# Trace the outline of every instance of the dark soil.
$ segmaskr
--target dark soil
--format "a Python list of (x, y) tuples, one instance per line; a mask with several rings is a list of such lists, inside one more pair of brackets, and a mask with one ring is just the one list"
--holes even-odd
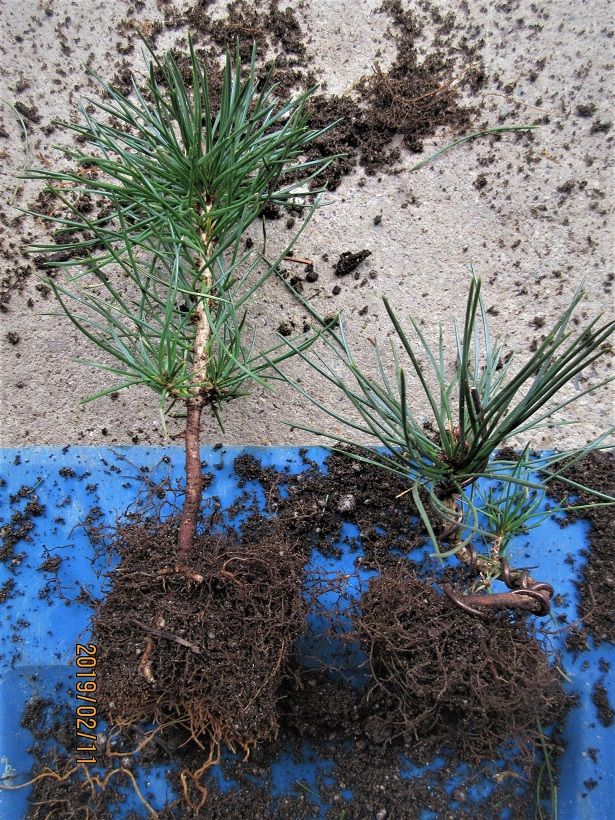
[(615, 721), (615, 711), (609, 702), (607, 690), (602, 682), (597, 682), (593, 688), (592, 697), (593, 702), (596, 707), (598, 718), (600, 722), (605, 728), (611, 726)]
[(371, 255), (371, 251), (366, 249), (355, 253), (349, 251), (343, 252), (335, 266), (334, 270), (335, 276), (344, 276), (354, 272), (359, 265), (367, 258)]
[[(589, 548), (581, 553), (587, 559), (581, 569), (581, 579), (578, 583), (580, 599), (579, 612), (583, 628), (599, 644), (603, 639), (615, 644), (615, 554), (613, 550), (613, 533), (615, 529), (615, 506), (598, 507), (568, 513), (568, 519), (581, 519), (590, 522)], [(567, 471), (566, 476), (576, 482), (611, 496), (615, 496), (615, 451), (604, 453), (594, 453)], [(563, 483), (550, 482), (549, 494), (566, 504), (565, 499), (574, 493), (577, 498), (568, 503), (572, 504), (590, 503), (597, 499), (586, 493), (579, 492)]]
[[(312, 156), (340, 153), (344, 155), (326, 171), (327, 188), (335, 189), (342, 177), (359, 163), (369, 175), (381, 170), (394, 170), (402, 161), (401, 151), (393, 142), (397, 137), (409, 151), (420, 153), (423, 149), (423, 142), (444, 126), (453, 134), (467, 130), (477, 115), (480, 106), (462, 103), (463, 91), (476, 92), (486, 80), (480, 56), (481, 42), (470, 47), (466, 38), (457, 31), (454, 14), (442, 19), (434, 5), (424, 4), (424, 9), (437, 24), (431, 43), (426, 44), (425, 26), (418, 13), (404, 10), (400, 0), (385, 0), (380, 11), (388, 15), (391, 21), (390, 35), (396, 46), (396, 57), (387, 72), (376, 63), (372, 72), (357, 83), (355, 95), (340, 95), (319, 94), (310, 102), (311, 124), (323, 128), (336, 119), (342, 119), (338, 126), (318, 140), (310, 150)], [(427, 56), (421, 56), (420, 47), (426, 48)]]
[[(333, 453), (327, 459), (327, 471), (326, 476), (315, 463), (306, 472), (281, 477), (275, 469), (263, 469), (258, 460), (250, 456), (242, 456), (234, 462), (235, 473), (242, 479), (259, 481), (264, 485), (270, 512), (275, 512), (281, 525), (294, 538), (308, 548), (318, 549), (323, 555), (339, 556), (340, 548), (337, 544), (343, 524), (350, 524), (356, 526), (361, 542), (361, 553), (357, 552), (357, 563), (364, 567), (378, 567), (392, 562), (397, 565), (400, 555), (406, 555), (426, 542), (427, 535), (419, 522), (416, 508), (410, 493), (400, 494), (407, 489), (407, 484), (402, 477), (383, 471), (377, 467), (355, 461), (341, 454)], [(244, 534), (249, 534), (249, 528), (258, 524), (257, 513), (244, 528)], [(284, 486), (288, 494), (285, 499), (279, 492), (280, 483)]]
[(169, 564), (176, 547), (177, 531), (173, 523), (144, 530), (136, 527), (124, 528), (114, 546), (122, 561), (111, 577), (111, 588), (94, 617), (95, 640), (101, 646), (99, 700), (111, 723), (125, 725), (155, 719), (159, 726), (169, 721), (184, 728), (216, 757), (221, 746), (247, 751), (255, 743), (274, 736), (278, 728), (277, 706), (279, 691), (294, 644), (304, 625), (306, 605), (302, 596), (302, 570), (306, 555), (285, 534), (270, 527), (266, 539), (239, 545), (231, 534), (199, 536), (188, 558), (190, 573), (177, 573)]
[[(168, 570), (176, 539), (175, 527), (134, 522), (118, 531), (114, 544), (122, 562), (110, 577), (110, 591), (94, 616), (99, 652), (99, 697), (102, 712), (116, 728), (99, 736), (98, 780), (92, 787), (93, 770), (75, 769), (73, 726), (69, 712), (63, 725), (57, 707), (45, 701), (29, 705), (26, 724), (35, 728), (35, 773), (47, 766), (62, 776), (36, 780), (28, 817), (43, 820), (55, 804), (61, 817), (77, 816), (87, 806), (93, 817), (113, 817), (125, 789), (132, 789), (129, 772), (163, 765), (180, 801), (158, 812), (161, 818), (303, 818), (317, 815), (317, 793), (331, 805), (327, 818), (419, 818), (427, 808), (446, 818), (495, 817), (508, 805), (518, 818), (533, 816), (538, 772), (536, 719), (545, 725), (562, 723), (567, 701), (539, 643), (523, 620), (499, 615), (486, 622), (466, 615), (416, 575), (415, 565), (404, 556), (425, 541), (408, 494), (398, 497), (403, 481), (334, 453), (327, 459), (327, 475), (314, 465), (298, 476), (263, 467), (255, 458), (243, 455), (233, 465), (242, 482), (261, 482), (273, 520), (255, 511), (243, 525), (240, 542), (230, 535), (212, 535), (218, 512), (205, 525), (208, 534), (199, 536), (184, 575)], [(298, 666), (293, 650), (295, 638), (304, 631), (307, 611), (303, 567), (312, 547), (332, 556), (343, 523), (355, 523), (365, 543), (365, 556), (357, 556), (357, 565), (381, 567), (381, 576), (371, 581), (354, 614), (354, 631), (346, 640), (359, 639), (370, 660), (371, 682), (367, 688), (353, 688), (324, 669), (310, 671)], [(300, 762), (307, 741), (309, 756), (332, 761), (313, 782), (297, 782), (290, 794), (276, 799), (270, 766), (289, 752)], [(250, 751), (249, 758), (222, 756), (221, 771), (241, 787), (223, 792), (204, 770), (221, 746)], [(400, 754), (419, 766), (441, 754), (444, 762), (419, 776), (404, 777)], [(478, 806), (470, 795), (473, 783), (493, 783), (492, 793)], [(463, 760), (471, 763), (458, 776), (452, 796), (446, 785)], [(163, 726), (152, 735), (142, 726), (153, 717)], [(555, 759), (561, 745), (551, 739), (550, 754)], [(237, 511), (246, 509), (247, 495), (237, 501)], [(60, 749), (41, 741), (52, 737)]]
[[(0, 562), (4, 563), (9, 569), (16, 569), (23, 559), (23, 553), (16, 553), (16, 547), (20, 542), (29, 540), (31, 532), (35, 527), (34, 519), (42, 515), (44, 509), (34, 488), (23, 485), (17, 493), (9, 496), (9, 504), (12, 511), (10, 519), (4, 522), (0, 522)], [(4, 485), (0, 485), (0, 491), (4, 491)]]
[[(479, 763), (460, 772), (457, 758), (445, 751), (442, 763), (421, 775), (404, 776), (400, 767), (400, 752), (412, 758), (413, 746), (374, 743), (368, 732), (370, 715), (362, 692), (317, 671), (298, 670), (281, 703), (279, 739), (260, 744), (246, 761), (227, 758), (220, 763), (224, 776), (240, 786), (223, 792), (213, 780), (207, 781), (207, 800), (199, 811), (187, 810), (185, 803), (169, 805), (159, 812), (160, 820), (192, 817), (213, 820), (238, 820), (249, 817), (255, 820), (297, 820), (318, 816), (317, 794), (332, 805), (325, 816), (330, 820), (365, 820), (371, 818), (420, 819), (428, 809), (440, 817), (464, 820), (499, 817), (506, 806), (515, 818), (534, 818), (537, 767), (529, 767), (527, 759), (499, 760), (494, 770), (491, 763)], [(143, 770), (146, 776), (153, 766), (168, 767), (170, 783), (181, 793), (178, 771), (196, 771), (203, 761), (203, 752), (194, 745), (182, 746), (182, 738), (169, 729), (133, 757), (121, 753), (136, 748), (143, 739), (135, 727), (111, 738), (108, 734), (99, 734), (99, 782), (109, 778), (105, 789), (91, 783), (82, 770), (62, 780), (48, 777), (37, 780), (30, 802), (27, 820), (44, 820), (54, 805), (60, 818), (78, 816), (86, 805), (94, 818), (114, 818), (123, 798), (120, 788), (131, 790), (128, 771)], [(73, 718), (70, 707), (52, 703), (49, 699), (35, 699), (27, 705), (23, 723), (34, 733), (35, 741), (31, 749), (37, 761), (35, 773), (47, 765), (55, 771), (68, 772), (73, 765), (72, 746)], [(279, 762), (282, 747), (297, 763), (305, 757), (304, 742), (309, 743), (310, 755), (331, 761), (331, 767), (317, 777), (315, 784), (297, 780), (292, 794), (273, 799), (270, 766)], [(472, 786), (492, 783), (492, 790), (477, 804), (471, 796)], [(53, 752), (43, 740), (50, 729), (58, 742)], [(554, 758), (561, 749), (556, 738), (550, 750)], [(447, 783), (456, 775), (453, 793)], [(196, 803), (201, 795), (193, 794)]]

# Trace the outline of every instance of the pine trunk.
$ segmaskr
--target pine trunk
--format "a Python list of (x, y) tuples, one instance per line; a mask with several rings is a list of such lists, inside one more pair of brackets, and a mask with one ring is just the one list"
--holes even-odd
[(203, 483), (202, 478), (200, 456), (200, 426), (203, 403), (201, 398), (187, 400), (187, 418), (185, 434), (185, 459), (186, 491), (184, 504), (180, 523), (178, 541), (178, 559), (180, 563), (185, 559), (193, 543), (199, 511), (201, 503)]

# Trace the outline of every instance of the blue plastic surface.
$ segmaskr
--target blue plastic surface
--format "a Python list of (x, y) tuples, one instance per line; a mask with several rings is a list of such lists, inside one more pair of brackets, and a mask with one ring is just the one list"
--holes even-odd
[[(107, 448), (87, 447), (8, 449), (0, 451), (0, 474), (6, 483), (0, 490), (0, 525), (4, 537), (21, 524), (16, 514), (32, 501), (32, 494), (19, 493), (21, 487), (33, 488), (44, 509), (29, 520), (34, 526), (14, 549), (25, 557), (13, 568), (0, 565), (0, 585), (13, 578), (16, 593), (0, 606), (0, 653), (3, 661), (0, 682), (0, 777), (8, 784), (12, 775), (21, 783), (34, 761), (26, 750), (33, 741), (29, 731), (19, 726), (24, 706), (34, 694), (55, 699), (74, 688), (74, 643), (88, 641), (89, 606), (74, 601), (83, 586), (96, 597), (101, 585), (92, 562), (92, 547), (82, 526), (86, 518), (98, 517), (100, 522), (112, 524), (134, 501), (145, 482), (168, 481), (172, 487), (182, 487), (183, 454), (180, 448), (133, 447)], [(566, 728), (567, 751), (561, 763), (559, 790), (559, 818), (565, 820), (615, 818), (615, 727), (604, 728), (599, 721), (591, 696), (596, 681), (603, 681), (612, 703), (615, 699), (614, 677), (601, 671), (599, 661), (604, 658), (615, 669), (615, 647), (606, 643), (575, 658), (565, 652), (563, 631), (552, 638), (556, 649), (561, 644), (570, 691), (579, 693), (579, 705), (571, 711)], [(513, 563), (536, 567), (536, 576), (553, 584), (561, 597), (554, 614), (565, 613), (571, 623), (576, 617), (577, 592), (574, 583), (583, 561), (581, 551), (586, 545), (588, 526), (580, 521), (564, 528), (549, 518), (541, 527), (518, 539), (512, 548)], [(309, 468), (297, 448), (228, 448), (203, 450), (203, 460), (215, 476), (207, 495), (218, 496), (227, 511), (245, 491), (262, 505), (264, 490), (256, 481), (239, 488), (232, 461), (243, 452), (253, 454), (264, 464), (293, 474)], [(333, 762), (316, 757), (308, 743), (300, 760), (283, 752), (271, 772), (275, 795), (296, 794), (299, 780), (313, 793), (318, 791), (318, 776), (327, 776)], [(327, 559), (314, 554), (311, 566), (326, 571), (354, 572), (358, 548), (356, 528), (346, 524), (341, 536), (342, 558)], [(313, 616), (300, 648), (309, 664), (336, 651), (322, 633), (326, 619)], [(23, 818), (27, 800), (26, 791), (0, 792), (0, 818)], [(37, 570), (50, 555), (63, 558), (58, 576), (62, 595), (38, 596), (45, 584), (56, 577)], [(147, 790), (155, 795), (158, 808), (172, 796), (162, 770), (147, 774)], [(341, 670), (361, 685), (360, 653)], [(311, 447), (306, 456), (323, 467), (328, 450)], [(414, 777), (423, 772), (402, 757), (400, 761), (402, 776)], [(238, 788), (216, 768), (210, 774), (224, 789)], [(349, 589), (349, 598), (357, 595), (370, 573), (364, 571)], [(482, 793), (490, 788), (487, 782), (469, 797), (480, 803)], [(226, 520), (230, 526), (240, 526), (242, 513)], [(589, 790), (586, 784), (590, 780), (597, 784)], [(460, 766), (457, 780), (464, 774)]]

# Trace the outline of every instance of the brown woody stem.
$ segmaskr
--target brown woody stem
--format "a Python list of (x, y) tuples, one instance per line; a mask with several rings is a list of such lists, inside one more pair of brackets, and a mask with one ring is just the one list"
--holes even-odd
[[(200, 290), (202, 294), (195, 311), (195, 320), (196, 324), (194, 346), (192, 397), (186, 400), (187, 414), (185, 437), (185, 456), (186, 494), (179, 527), (177, 560), (179, 567), (186, 558), (193, 544), (202, 497), (203, 484), (200, 457), (200, 431), (202, 410), (206, 403), (206, 397), (209, 386), (207, 372), (211, 331), (205, 308), (206, 301), (212, 287), (212, 276), (210, 267), (204, 263), (201, 275)], [(211, 249), (207, 220), (206, 226), (201, 235), (206, 261)]]
[(180, 523), (178, 541), (178, 561), (184, 561), (193, 543), (201, 501), (203, 484), (201, 471), (200, 450), (200, 425), (203, 403), (202, 397), (187, 400), (187, 419), (185, 437), (185, 455), (186, 493)]

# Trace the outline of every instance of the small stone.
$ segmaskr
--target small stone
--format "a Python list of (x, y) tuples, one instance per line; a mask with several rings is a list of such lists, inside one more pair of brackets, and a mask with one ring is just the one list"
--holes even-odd
[(348, 513), (353, 512), (356, 508), (356, 501), (354, 495), (348, 494), (341, 497), (338, 503), (337, 507), (337, 511), (341, 513)]
[(382, 809), (377, 812), (376, 816), (376, 820), (384, 820), (387, 816), (387, 811), (386, 809)]

